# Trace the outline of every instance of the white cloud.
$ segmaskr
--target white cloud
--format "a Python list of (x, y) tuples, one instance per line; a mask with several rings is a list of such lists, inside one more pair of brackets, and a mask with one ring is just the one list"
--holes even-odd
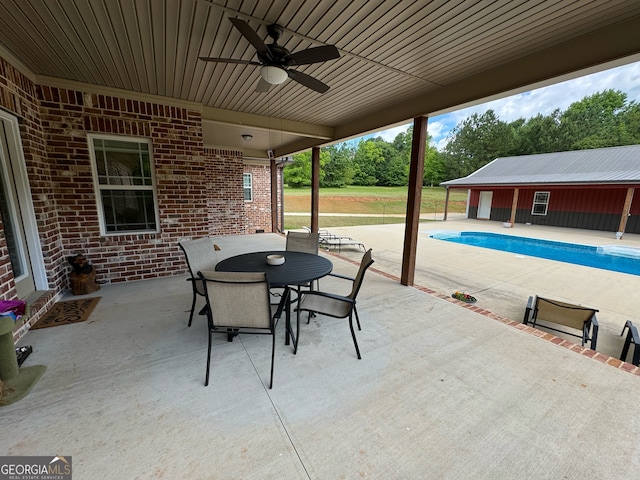
[(379, 137), (383, 138), (386, 142), (393, 142), (393, 141), (399, 133), (406, 132), (409, 126), (408, 124), (400, 126), (378, 132), (372, 135), (373, 138)]
[(430, 119), (429, 125), (439, 125), (438, 130), (430, 131), (436, 145), (440, 149), (446, 145), (446, 139), (453, 127), (475, 113), (482, 114), (491, 108), (501, 120), (510, 122), (520, 118), (529, 119), (539, 114), (549, 115), (556, 109), (565, 110), (573, 103), (593, 94), (609, 89), (619, 90), (626, 93), (628, 101), (635, 101), (640, 103), (640, 62), (630, 64), (552, 85), (459, 110)]
[[(628, 101), (634, 101), (640, 103), (640, 62), (622, 66), (511, 96), (488, 102), (430, 118), (428, 124), (428, 132), (437, 148), (441, 150), (446, 145), (448, 136), (453, 128), (459, 123), (475, 113), (482, 114), (492, 108), (501, 121), (509, 122), (522, 118), (528, 119), (540, 114), (549, 115), (556, 109), (565, 110), (573, 103), (593, 94), (609, 89), (619, 90), (627, 94)], [(392, 142), (399, 133), (406, 131), (410, 124), (406, 124), (368, 135), (362, 138), (382, 137), (385, 141)]]

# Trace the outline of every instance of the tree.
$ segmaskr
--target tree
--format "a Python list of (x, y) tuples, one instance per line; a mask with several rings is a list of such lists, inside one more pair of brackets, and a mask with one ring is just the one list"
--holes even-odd
[(324, 175), (320, 184), (321, 187), (345, 187), (352, 183), (354, 174), (354, 167), (353, 163), (354, 149), (346, 143), (324, 147), (322, 151), (326, 156), (326, 160), (323, 166)]
[(521, 119), (515, 121), (510, 124), (515, 133), (516, 145), (512, 154), (517, 155), (548, 153), (560, 151), (559, 127), (561, 111), (557, 109), (546, 117), (540, 114), (527, 120)]
[(489, 110), (481, 115), (475, 113), (457, 125), (453, 130), (449, 142), (445, 148), (447, 162), (458, 163), (450, 171), (457, 170), (460, 176), (466, 176), (498, 157), (511, 155), (516, 145), (516, 139), (514, 129), (508, 124), (498, 119), (493, 110)]
[(423, 185), (434, 186), (445, 180), (445, 164), (443, 158), (436, 148), (429, 145), (426, 151), (424, 168)]
[(623, 121), (627, 99), (627, 95), (623, 92), (609, 89), (589, 96), (577, 102), (572, 103), (560, 117), (560, 124), (559, 133), (561, 144), (561, 150), (573, 150), (599, 148), (622, 145), (624, 144), (625, 132)]
[(377, 164), (383, 162), (384, 158), (379, 144), (369, 139), (360, 141), (354, 155), (354, 171), (353, 184), (358, 185), (376, 185), (378, 181), (376, 174)]

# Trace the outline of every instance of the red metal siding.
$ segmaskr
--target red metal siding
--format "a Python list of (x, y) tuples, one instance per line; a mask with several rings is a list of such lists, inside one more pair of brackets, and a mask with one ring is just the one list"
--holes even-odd
[(513, 201), (514, 190), (510, 189), (508, 190), (494, 190), (491, 205), (492, 209), (495, 208), (506, 208), (511, 209)]
[[(519, 192), (516, 219), (518, 223), (531, 223), (565, 227), (612, 231), (616, 231), (623, 210), (628, 188), (635, 188), (635, 185), (600, 185), (561, 187), (545, 185), (519, 187)], [(479, 197), (481, 191), (492, 191), (491, 220), (504, 221), (510, 219), (514, 188), (510, 186), (501, 188), (489, 187), (478, 187), (471, 190), (469, 209), (470, 217), (475, 218)], [(547, 215), (531, 215), (534, 193), (547, 190), (550, 194)], [(640, 213), (640, 192), (632, 203), (627, 232), (633, 233), (640, 228), (638, 217)]]

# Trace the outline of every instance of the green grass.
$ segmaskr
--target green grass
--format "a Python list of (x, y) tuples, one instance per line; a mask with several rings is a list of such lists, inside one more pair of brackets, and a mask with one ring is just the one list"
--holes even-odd
[[(319, 216), (319, 228), (323, 228), (349, 226), (371, 225), (404, 223), (404, 218), (398, 217), (367, 217), (335, 216)], [(310, 216), (286, 215), (284, 230), (293, 230), (300, 229), (305, 226), (310, 227)], [(421, 223), (432, 221), (430, 220), (421, 220)]]
[[(406, 214), (408, 187), (401, 187), (352, 186), (345, 188), (320, 188), (319, 212), (324, 213), (357, 214), (357, 216), (320, 216), (319, 221), (321, 228), (336, 226), (347, 226), (405, 222), (403, 218), (394, 218), (389, 216)], [(285, 187), (284, 192), (285, 213), (302, 213), (310, 212), (311, 194), (311, 188), (294, 189)], [(421, 214), (440, 214), (444, 213), (445, 189), (440, 187), (424, 187), (422, 191)], [(452, 190), (450, 194), (448, 211), (452, 213), (465, 212), (467, 195), (466, 191)], [(310, 214), (298, 216), (285, 215), (285, 229), (298, 229), (310, 223)]]

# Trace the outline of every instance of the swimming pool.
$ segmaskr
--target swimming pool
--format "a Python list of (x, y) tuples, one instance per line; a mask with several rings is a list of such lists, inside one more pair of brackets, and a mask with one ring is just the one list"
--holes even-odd
[(462, 232), (441, 230), (429, 232), (429, 236), (435, 239), (514, 253), (614, 271), (636, 275), (640, 275), (640, 248), (627, 246), (613, 245), (594, 246), (553, 241), (485, 232)]

